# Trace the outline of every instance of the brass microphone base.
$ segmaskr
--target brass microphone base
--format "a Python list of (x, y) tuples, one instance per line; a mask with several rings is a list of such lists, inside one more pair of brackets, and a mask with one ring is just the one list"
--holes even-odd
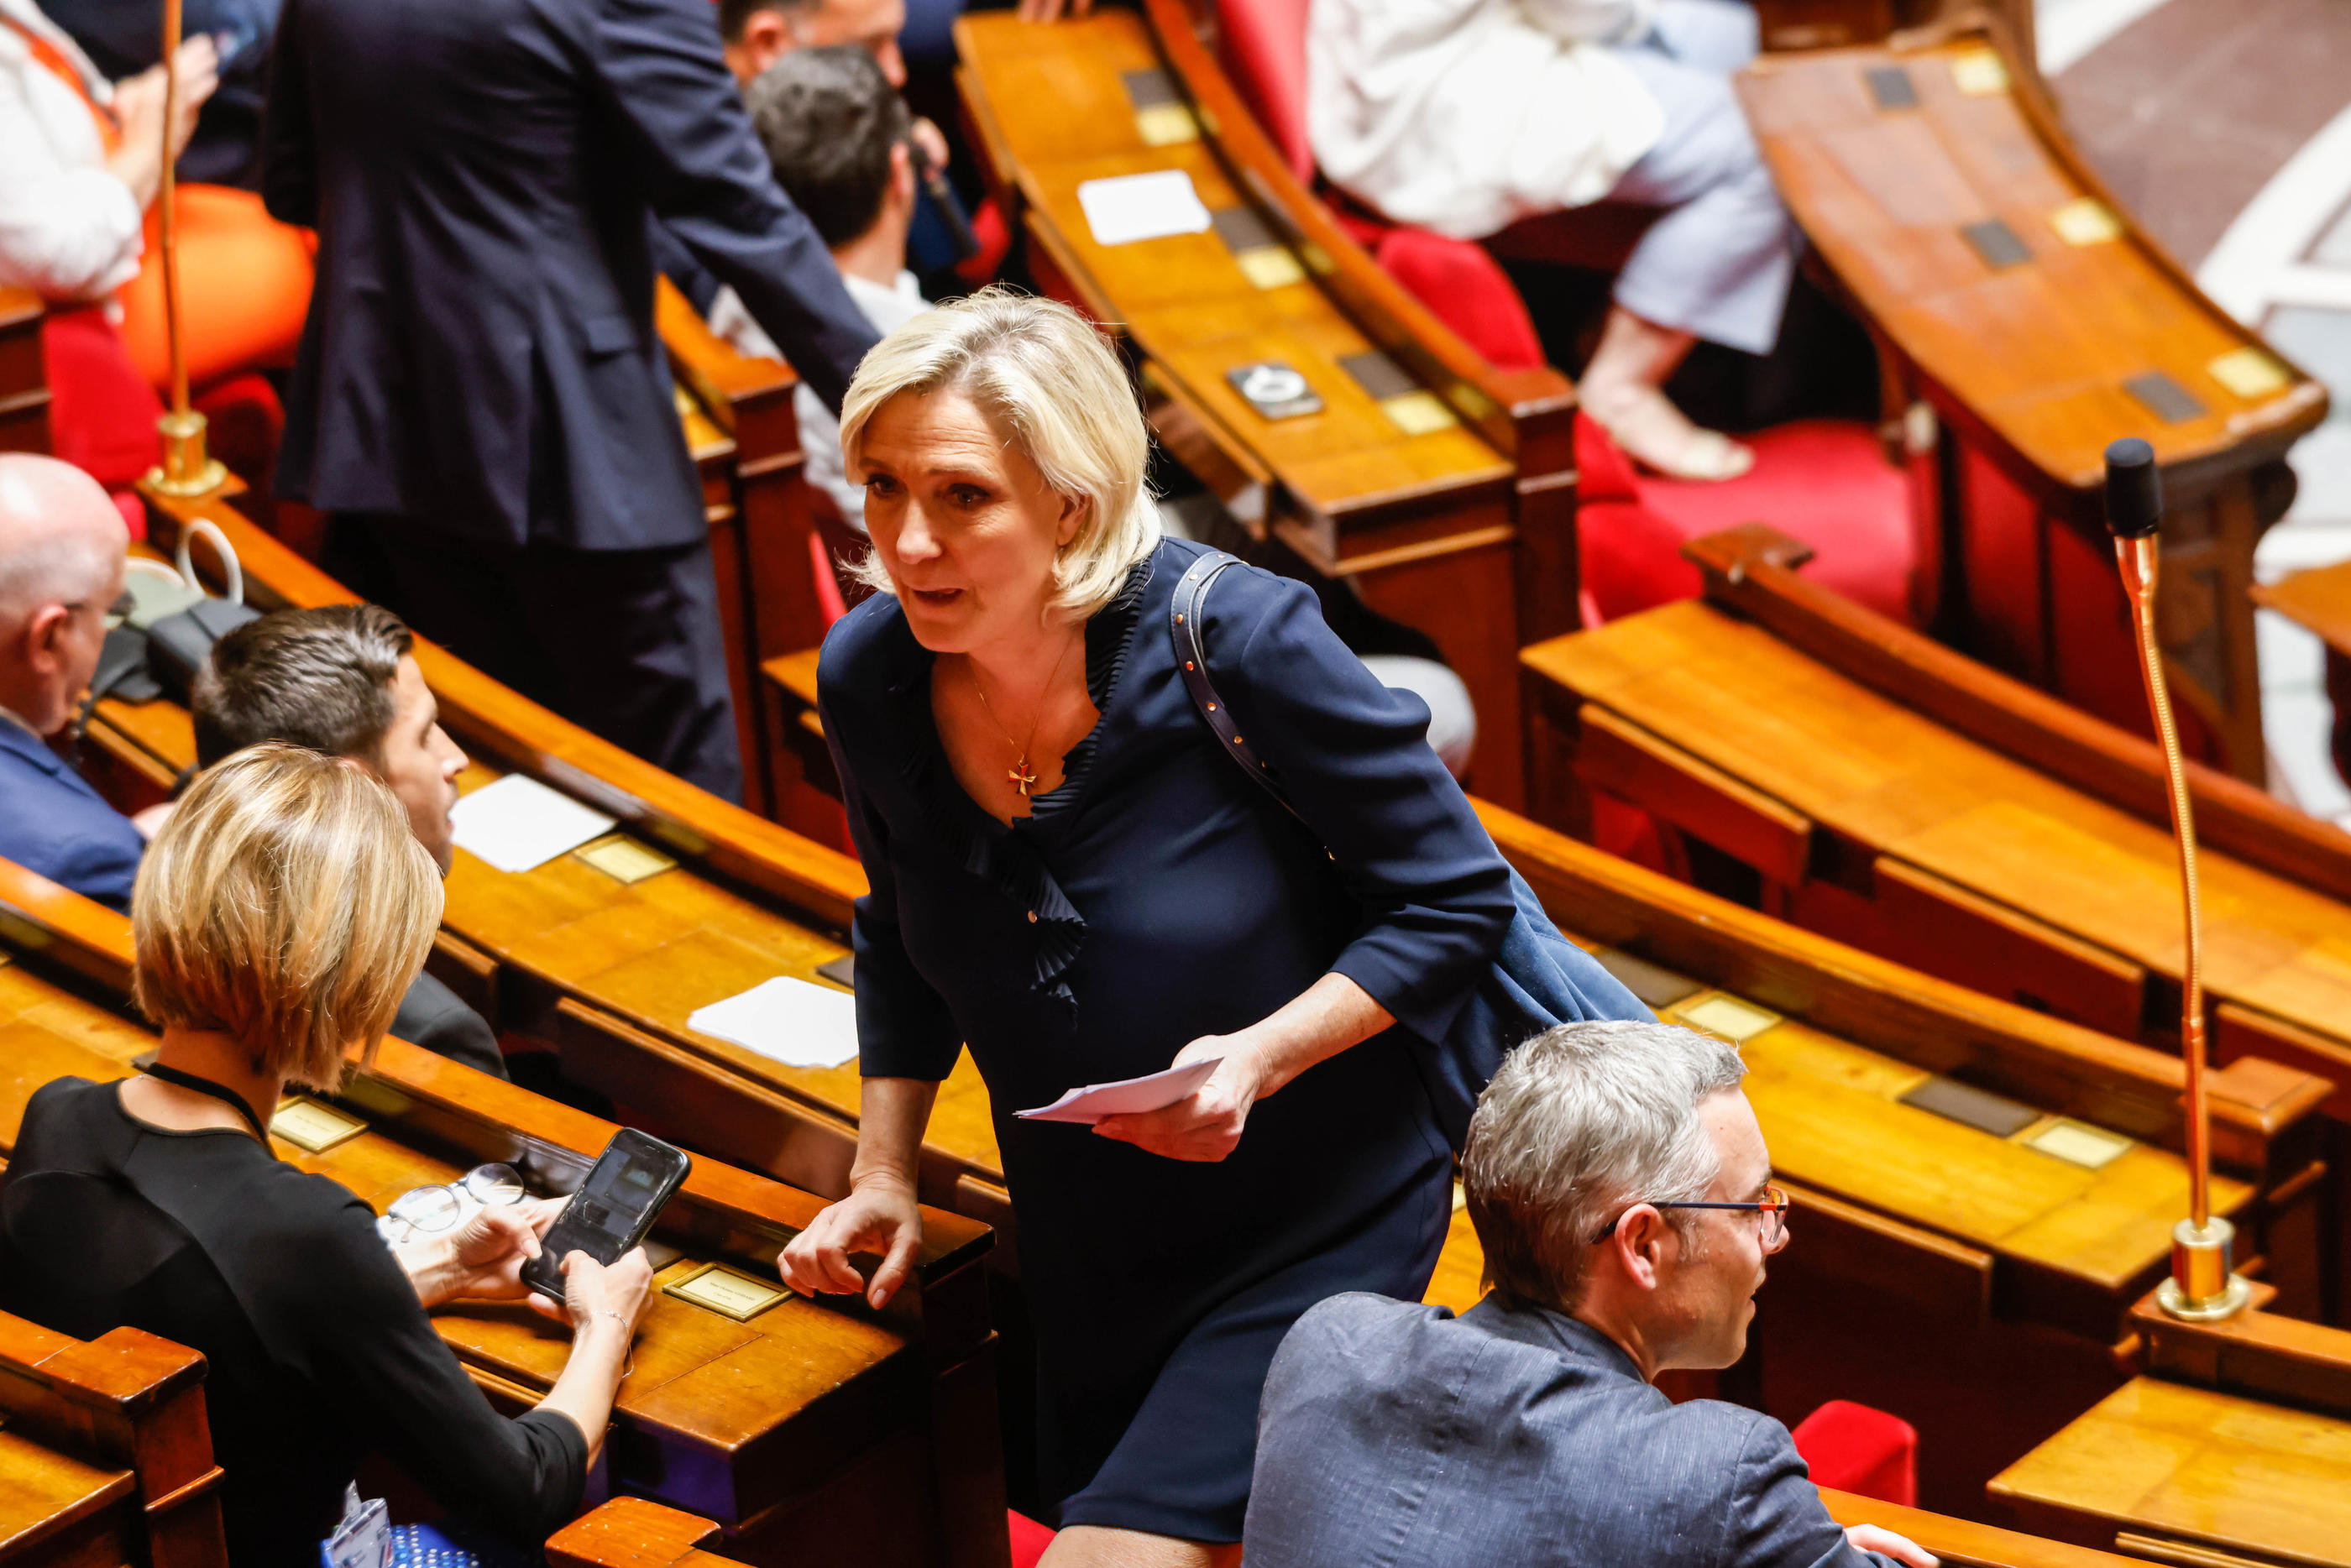
[(223, 486), (228, 475), (224, 464), (207, 456), (205, 439), (206, 421), (204, 416), (193, 410), (183, 413), (167, 413), (158, 421), (165, 447), (162, 465), (150, 470), (145, 481), (147, 487), (165, 495), (185, 498), (205, 494)]
[(2228, 1319), (2245, 1308), (2251, 1297), (2251, 1284), (2232, 1271), (2233, 1225), (2217, 1216), (2199, 1228), (2191, 1219), (2179, 1221), (2173, 1233), (2173, 1274), (2158, 1287), (2157, 1303), (2168, 1315), (2184, 1322), (2207, 1323)]

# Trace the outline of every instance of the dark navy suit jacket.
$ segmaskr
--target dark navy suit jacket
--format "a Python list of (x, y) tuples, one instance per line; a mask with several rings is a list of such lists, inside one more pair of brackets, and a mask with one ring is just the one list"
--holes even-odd
[(1711, 1400), (1673, 1404), (1605, 1334), (1564, 1314), (1488, 1298), (1458, 1319), (1442, 1307), (1349, 1293), (1324, 1301), (1297, 1322), (1274, 1359), (1265, 1386), (1244, 1547), (1249, 1568), (1615, 1568), (1645, 1563), (1706, 1568), (1895, 1568), (1889, 1559), (1855, 1550), (1825, 1509), (1785, 1426), (1759, 1412)]
[(593, 551), (679, 546), (707, 537), (699, 485), (684, 441), (653, 314), (652, 214), (739, 296), (814, 390), (835, 407), (874, 332), (847, 295), (819, 234), (777, 187), (722, 55), (710, 0), (288, 0), (279, 28), (265, 128), (263, 193), (273, 214), (319, 230), (318, 278), (293, 377), (277, 489), (322, 509), (395, 513), (493, 546), (537, 539)]
[(0, 719), (0, 857), (120, 912), (126, 912), (145, 841), (135, 826), (30, 732), (10, 720)]

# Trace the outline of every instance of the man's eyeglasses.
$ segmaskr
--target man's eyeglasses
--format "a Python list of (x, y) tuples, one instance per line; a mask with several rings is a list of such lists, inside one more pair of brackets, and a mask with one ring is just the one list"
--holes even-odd
[[(1783, 1231), (1786, 1213), (1792, 1200), (1787, 1192), (1778, 1186), (1769, 1186), (1761, 1199), (1742, 1202), (1719, 1201), (1650, 1201), (1647, 1206), (1660, 1210), (1679, 1209), (1755, 1211), (1761, 1242), (1767, 1251), (1777, 1245)], [(1611, 1236), (1621, 1221), (1621, 1214), (1591, 1238), (1594, 1245)]]

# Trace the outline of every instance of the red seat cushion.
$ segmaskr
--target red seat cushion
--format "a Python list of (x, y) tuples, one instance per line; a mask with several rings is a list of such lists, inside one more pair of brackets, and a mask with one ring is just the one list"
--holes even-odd
[(162, 460), (157, 422), (164, 409), (148, 382), (138, 372), (117, 330), (99, 306), (52, 309), (42, 321), (42, 342), (50, 401), (51, 445), (56, 456), (84, 469), (110, 490), (129, 489)]
[(1876, 436), (1867, 426), (1853, 421), (1806, 420), (1741, 438), (1756, 450), (1755, 468), (1738, 480), (1719, 483), (1680, 482), (1638, 473), (1601, 428), (1579, 413), (1575, 435), (1579, 467), (1579, 525), (1585, 585), (1604, 619), (1698, 593), (1698, 574), (1677, 556), (1681, 543), (1746, 522), (1762, 521), (1814, 548), (1805, 575), (1875, 610), (1906, 622), (1910, 618), (1909, 584), (1916, 559), (1909, 480), (1886, 460)]
[(1311, 183), (1315, 167), (1307, 130), (1307, 37), (1309, 0), (1225, 0), (1217, 9), (1220, 61), (1226, 74), (1299, 179)]
[(1008, 1511), (1011, 1568), (1033, 1568), (1055, 1536), (1055, 1532), (1015, 1511)]
[(1480, 245), (1416, 228), (1394, 227), (1380, 235), (1372, 251), (1377, 263), (1493, 366), (1504, 369), (1534, 369), (1545, 363), (1542, 347), (1523, 301), (1501, 265)]
[(1917, 1502), (1916, 1468), (1917, 1434), (1909, 1424), (1887, 1413), (1850, 1401), (1832, 1400), (1823, 1405), (1792, 1430), (1792, 1437), (1816, 1485), (1909, 1507)]

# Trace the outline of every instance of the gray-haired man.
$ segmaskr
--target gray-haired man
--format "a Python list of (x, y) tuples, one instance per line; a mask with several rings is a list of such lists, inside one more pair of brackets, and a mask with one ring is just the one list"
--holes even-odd
[(1869, 1526), (1841, 1530), (1826, 1512), (1784, 1426), (1757, 1412), (1709, 1400), (1674, 1405), (1652, 1385), (1658, 1371), (1726, 1367), (1741, 1355), (1767, 1259), (1787, 1242), (1783, 1195), (1770, 1185), (1770, 1158), (1732, 1047), (1688, 1030), (1651, 1023), (1593, 1023), (1555, 1028), (1510, 1055), (1479, 1102), (1464, 1150), (1463, 1184), (1496, 1289), (1466, 1314), (1359, 1293), (1334, 1297), (1305, 1314), (1283, 1342), (1265, 1387), (1244, 1554), (1251, 1568), (1612, 1568), (1640, 1562), (1704, 1568), (1791, 1568), (1893, 1562), (1929, 1568), (1936, 1560), (1903, 1537)]

